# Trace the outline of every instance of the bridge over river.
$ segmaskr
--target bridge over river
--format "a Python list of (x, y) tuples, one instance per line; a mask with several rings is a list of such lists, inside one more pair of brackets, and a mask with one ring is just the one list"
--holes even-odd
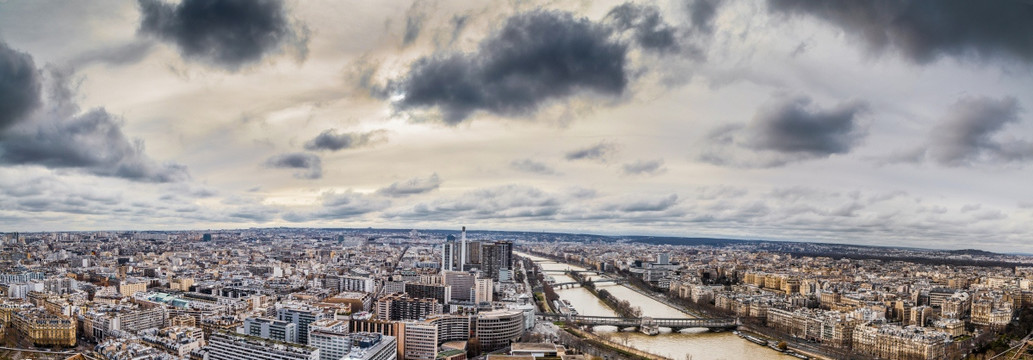
[(642, 329), (654, 329), (660, 327), (670, 328), (674, 331), (690, 328), (706, 328), (712, 330), (734, 329), (741, 324), (739, 320), (735, 318), (655, 318), (648, 317), (632, 318), (576, 315), (552, 313), (536, 313), (539, 318), (549, 321), (561, 321), (577, 325), (597, 326), (602, 325), (615, 326), (619, 328), (634, 327)]
[[(581, 283), (577, 282), (564, 282), (560, 283), (556, 283), (550, 284), (554, 289), (561, 289), (569, 287), (571, 288), (581, 286)], [(598, 279), (591, 281), (595, 284), (606, 284), (604, 283), (622, 284), (627, 281), (620, 279)]]

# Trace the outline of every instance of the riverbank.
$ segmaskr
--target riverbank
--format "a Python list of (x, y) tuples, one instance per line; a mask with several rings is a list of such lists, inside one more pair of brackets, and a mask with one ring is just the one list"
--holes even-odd
[(572, 278), (581, 285), (582, 288), (588, 291), (612, 310), (621, 316), (629, 318), (634, 318), (641, 317), (641, 308), (633, 307), (629, 302), (618, 299), (605, 290), (597, 289), (594, 283), (590, 279), (586, 279), (578, 273), (571, 271), (566, 274)]
[[(617, 332), (609, 327), (593, 327), (594, 335), (610, 340), (614, 343), (672, 359), (716, 360), (731, 359), (782, 360), (798, 360), (764, 346), (759, 346), (735, 335), (731, 331), (721, 332), (714, 332), (703, 329), (687, 329), (677, 332), (662, 331), (656, 335), (649, 335), (634, 331), (625, 331)], [(605, 283), (596, 283), (598, 290), (606, 290), (617, 299), (626, 300), (642, 309), (643, 315), (655, 318), (690, 318), (684, 312), (634, 290), (629, 286), (606, 285)], [(592, 316), (620, 316), (587, 289), (580, 287), (575, 287), (556, 291), (560, 297), (571, 302), (581, 314)], [(570, 270), (580, 271), (587, 267), (578, 265), (574, 262), (565, 263), (556, 258), (517, 253), (532, 261), (537, 268), (552, 273), (560, 273)], [(565, 273), (561, 278), (568, 279)], [(570, 333), (559, 331), (565, 335)], [(530, 265), (527, 270), (532, 271)]]
[(593, 333), (572, 327), (563, 327), (564, 330), (580, 338), (597, 344), (628, 355), (632, 355), (642, 359), (655, 360), (673, 360), (673, 359), (630, 347), (615, 343), (603, 337), (597, 335)]
[(693, 318), (707, 318), (704, 315), (693, 311), (679, 304), (673, 302), (668, 299), (653, 292), (644, 290), (630, 284), (625, 286), (625, 287), (642, 295), (668, 306), (685, 314)]

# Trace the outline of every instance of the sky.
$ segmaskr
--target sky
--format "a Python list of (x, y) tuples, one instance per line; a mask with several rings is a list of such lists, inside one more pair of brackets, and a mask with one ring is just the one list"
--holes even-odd
[(36, 1), (0, 0), (0, 231), (155, 230), (291, 227), (457, 228), (767, 239), (1033, 253), (1033, 4), (1026, 1), (876, 0), (862, 2), (683, 0), (646, 2), (568, 1), (336, 1), (242, 0)]

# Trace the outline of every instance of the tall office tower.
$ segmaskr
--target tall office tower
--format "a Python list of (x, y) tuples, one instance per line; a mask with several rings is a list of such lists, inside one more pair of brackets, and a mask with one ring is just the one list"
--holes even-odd
[(312, 347), (244, 336), (226, 331), (219, 331), (212, 334), (209, 340), (207, 359), (212, 360), (266, 360), (270, 359), (285, 360), (320, 360), (319, 349)]
[(669, 265), (670, 263), (670, 257), (669, 253), (659, 253), (657, 256), (657, 264), (660, 265)]
[(488, 278), (478, 278), (476, 280), (475, 295), (473, 300), (477, 303), (489, 302), (493, 302), (493, 283), (492, 279)]
[(453, 235), (449, 235), (442, 247), (442, 263), (441, 267), (442, 271), (453, 271), (458, 270), (458, 261), (459, 257), (457, 244)]
[(277, 319), (283, 321), (294, 323), (297, 328), (297, 343), (304, 344), (308, 344), (308, 340), (309, 324), (315, 321), (320, 320), (326, 317), (324, 313), (318, 308), (301, 304), (286, 304), (285, 306), (277, 309)]
[(463, 301), (473, 301), (475, 297), (474, 294), (474, 290), (476, 278), (474, 275), (465, 272), (449, 271), (443, 272), (443, 284), (451, 287), (451, 295), (454, 300)]
[[(467, 255), (468, 267), (472, 267), (474, 266), (479, 267), (482, 258), (481, 253), (483, 243), (478, 241), (468, 242)], [(467, 268), (463, 270), (468, 270)]]
[(241, 329), (243, 334), (277, 341), (286, 342), (297, 343), (297, 327), (295, 323), (279, 320), (253, 317), (249, 317), (244, 320), (243, 328)]
[(460, 265), (459, 270), (464, 270), (467, 263), (467, 256), (468, 251), (467, 247), (468, 245), (466, 235), (466, 230), (465, 226), (462, 227), (461, 238), (460, 261)]
[(482, 271), (496, 281), (505, 281), (510, 279), (510, 273), (512, 258), (512, 242), (506, 241), (497, 241), (490, 243), (486, 243), (482, 245)]

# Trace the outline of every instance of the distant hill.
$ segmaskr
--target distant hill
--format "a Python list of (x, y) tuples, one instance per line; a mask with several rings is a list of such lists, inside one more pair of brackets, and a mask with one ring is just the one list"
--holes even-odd
[(990, 252), (982, 250), (974, 249), (963, 249), (959, 250), (951, 250), (947, 252), (953, 255), (962, 255), (983, 256), (988, 256), (999, 255), (998, 253)]

